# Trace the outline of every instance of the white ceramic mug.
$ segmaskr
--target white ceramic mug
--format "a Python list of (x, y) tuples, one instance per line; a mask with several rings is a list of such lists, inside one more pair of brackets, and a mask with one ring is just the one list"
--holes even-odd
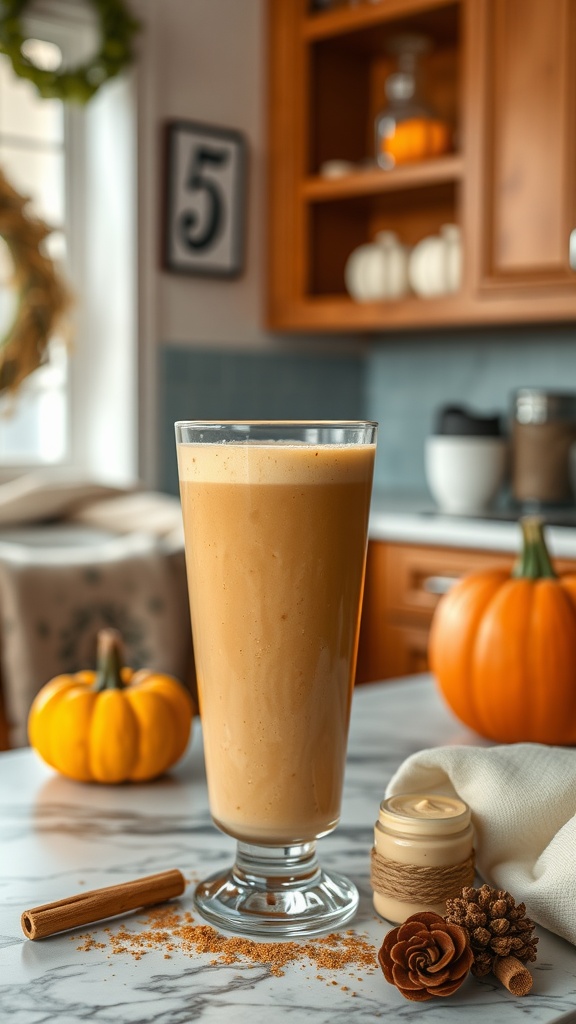
[(507, 468), (508, 442), (503, 437), (434, 435), (427, 438), (425, 446), (425, 467), (427, 483), (432, 496), (441, 510), (455, 514), (471, 514), (485, 511), (496, 496), (504, 480)]

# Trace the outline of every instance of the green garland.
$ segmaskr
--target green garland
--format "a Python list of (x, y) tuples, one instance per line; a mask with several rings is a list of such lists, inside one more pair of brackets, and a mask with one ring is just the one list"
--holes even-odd
[(42, 97), (82, 103), (86, 103), (105, 82), (116, 75), (133, 60), (132, 40), (139, 27), (138, 22), (129, 14), (122, 0), (90, 0), (98, 14), (100, 22), (101, 44), (99, 50), (88, 63), (66, 71), (50, 71), (39, 68), (22, 55), (22, 45), (27, 41), (21, 23), (21, 17), (31, 0), (0, 0), (0, 51), (9, 57), (16, 74), (33, 82)]

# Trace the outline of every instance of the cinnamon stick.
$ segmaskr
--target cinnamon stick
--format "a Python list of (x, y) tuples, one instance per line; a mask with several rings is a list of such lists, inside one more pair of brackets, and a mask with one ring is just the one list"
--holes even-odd
[(516, 996), (524, 996), (532, 989), (533, 979), (529, 969), (514, 956), (507, 956), (509, 957), (497, 958), (493, 967), (493, 972), (507, 990)]
[(182, 894), (187, 886), (184, 877), (178, 869), (172, 869), (154, 875), (74, 895), (61, 900), (24, 911), (21, 917), (22, 929), (27, 937), (34, 940), (43, 938), (63, 931), (118, 915), (130, 910), (138, 909), (162, 902)]

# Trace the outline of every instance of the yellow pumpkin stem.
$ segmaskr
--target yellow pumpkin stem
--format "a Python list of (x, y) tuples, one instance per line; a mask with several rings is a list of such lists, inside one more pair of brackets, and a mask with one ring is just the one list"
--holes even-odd
[(554, 570), (544, 538), (544, 523), (541, 517), (535, 516), (526, 516), (519, 519), (523, 538), (523, 549), (512, 571), (512, 577), (517, 578), (537, 579), (546, 578), (557, 578)]
[(116, 629), (107, 628), (99, 631), (97, 639), (97, 678), (92, 690), (101, 692), (107, 689), (124, 689), (121, 673), (123, 665), (121, 635)]

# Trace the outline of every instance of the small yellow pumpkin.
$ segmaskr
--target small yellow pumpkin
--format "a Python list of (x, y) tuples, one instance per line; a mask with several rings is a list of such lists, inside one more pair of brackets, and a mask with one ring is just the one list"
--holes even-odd
[(194, 711), (192, 699), (182, 684), (174, 677), (145, 669), (137, 671), (122, 666), (120, 637), (116, 630), (104, 629), (98, 635), (98, 670), (57, 676), (45, 685), (36, 696), (29, 713), (28, 730), (30, 744), (50, 766), (70, 778), (84, 782), (119, 783), (127, 781), (146, 781), (161, 775), (179, 759), (187, 747)]

